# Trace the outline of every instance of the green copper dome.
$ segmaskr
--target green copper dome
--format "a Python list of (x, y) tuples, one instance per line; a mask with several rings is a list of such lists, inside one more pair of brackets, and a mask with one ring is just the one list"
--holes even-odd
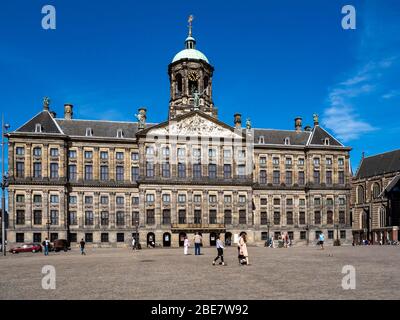
[(208, 59), (207, 58), (203, 53), (196, 49), (184, 49), (175, 55), (172, 61), (172, 63), (184, 59), (193, 59), (202, 60), (208, 63), (209, 63)]

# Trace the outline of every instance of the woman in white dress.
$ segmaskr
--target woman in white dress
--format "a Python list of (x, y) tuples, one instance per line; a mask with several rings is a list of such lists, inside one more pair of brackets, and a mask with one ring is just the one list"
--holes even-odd
[(185, 236), (184, 241), (184, 255), (187, 255), (188, 254), (189, 240), (187, 236)]

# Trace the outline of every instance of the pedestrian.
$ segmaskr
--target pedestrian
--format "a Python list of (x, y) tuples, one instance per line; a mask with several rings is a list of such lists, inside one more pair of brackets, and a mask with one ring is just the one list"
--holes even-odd
[(223, 243), (220, 239), (220, 234), (219, 236), (218, 234), (216, 243), (217, 253), (217, 257), (214, 259), (212, 264), (215, 265), (216, 261), (220, 258), (222, 260), (218, 263), (221, 265), (225, 266), (223, 255), (223, 250), (224, 248)]
[(319, 234), (319, 244), (322, 251), (324, 248), (323, 244), (324, 246), (324, 243), (325, 237), (323, 232), (321, 231)]
[(85, 250), (84, 252), (85, 246), (85, 241), (82, 239), (81, 238), (80, 245), (81, 255), (86, 255)]
[(189, 240), (187, 236), (185, 236), (184, 241), (184, 255), (188, 255), (188, 248), (190, 245)]
[(198, 233), (200, 232), (196, 232), (195, 236), (194, 237), (195, 251), (195, 255), (200, 255), (200, 248), (202, 241), (202, 236)]
[(47, 237), (46, 237), (44, 241), (43, 240), (42, 244), (44, 248), (44, 255), (47, 256), (48, 256), (50, 244), (50, 242)]
[(239, 240), (240, 251), (239, 253), (240, 257), (244, 257), (243, 258), (241, 262), (245, 262), (246, 265), (249, 265), (249, 260), (247, 246), (247, 236), (244, 232)]
[(136, 245), (136, 241), (134, 237), (132, 239), (132, 250), (135, 250), (136, 248), (135, 243)]
[(238, 253), (238, 257), (239, 265), (241, 265), (241, 262), (242, 258), (240, 252), (240, 241), (241, 243), (242, 235), (245, 233), (243, 232), (242, 231), (239, 235), (238, 243), (237, 245)]

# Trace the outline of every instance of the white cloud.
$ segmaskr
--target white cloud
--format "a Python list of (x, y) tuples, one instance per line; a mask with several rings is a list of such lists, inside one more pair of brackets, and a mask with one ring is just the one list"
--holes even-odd
[(383, 99), (389, 99), (393, 98), (397, 96), (400, 96), (400, 90), (391, 90), (391, 91), (383, 95), (382, 96)]

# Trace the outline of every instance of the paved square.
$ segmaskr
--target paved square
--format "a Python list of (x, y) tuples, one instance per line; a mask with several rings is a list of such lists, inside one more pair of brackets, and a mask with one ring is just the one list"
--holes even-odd
[[(227, 266), (212, 266), (212, 261), (216, 254), (216, 248), (204, 248), (201, 256), (195, 256), (191, 247), (191, 255), (183, 256), (183, 249), (146, 249), (135, 252), (129, 249), (87, 249), (87, 256), (81, 256), (77, 247), (66, 253), (52, 253), (47, 257), (40, 253), (33, 254), (25, 253), (0, 258), (0, 299), (200, 299), (204, 300), (213, 299), (400, 299), (400, 277), (399, 273), (400, 261), (400, 246), (331, 247), (321, 250), (314, 246), (276, 249), (249, 246), (250, 266), (238, 266), (236, 246), (225, 249), (225, 258)], [(43, 265), (53, 265), (56, 270), (56, 290), (43, 290), (41, 284), (43, 276), (41, 272)], [(341, 285), (343, 276), (341, 272), (344, 265), (353, 265), (356, 270), (356, 290), (343, 290)]]

